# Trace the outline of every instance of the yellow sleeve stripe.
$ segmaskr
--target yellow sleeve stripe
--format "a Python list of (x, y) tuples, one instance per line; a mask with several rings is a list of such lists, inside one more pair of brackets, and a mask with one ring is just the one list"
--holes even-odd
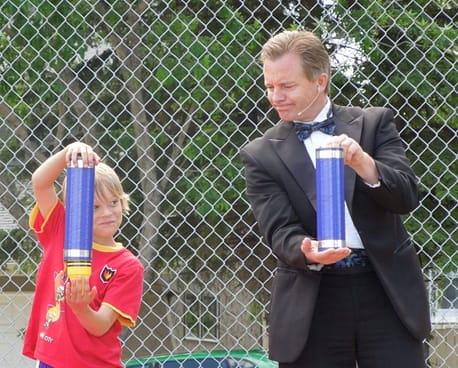
[(32, 229), (38, 234), (42, 233), (50, 216), (53, 212), (58, 203), (57, 199), (56, 202), (52, 208), (48, 215), (44, 220), (40, 228), (41, 229), (35, 229), (35, 227), (34, 227), (36, 219), (40, 213), (40, 208), (39, 210), (38, 204), (35, 204), (33, 208), (29, 217), (29, 225), (31, 229)]
[(102, 302), (102, 305), (104, 305), (110, 308), (115, 311), (118, 315), (118, 320), (121, 324), (122, 325), (128, 327), (134, 327), (136, 324), (136, 322), (131, 316), (124, 313), (110, 304), (106, 302)]

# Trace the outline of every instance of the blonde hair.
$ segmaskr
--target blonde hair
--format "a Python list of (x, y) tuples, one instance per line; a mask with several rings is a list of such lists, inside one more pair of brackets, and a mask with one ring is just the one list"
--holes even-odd
[[(120, 200), (123, 214), (128, 214), (130, 209), (129, 206), (129, 195), (124, 192), (123, 188), (118, 175), (116, 173), (111, 167), (104, 163), (101, 162), (95, 166), (95, 189), (94, 196), (100, 200), (107, 201), (113, 196)], [(65, 202), (66, 186), (67, 178), (65, 177), (63, 182), (62, 191), (64, 203)]]
[(329, 90), (329, 83), (331, 75), (330, 61), (328, 53), (320, 39), (314, 33), (306, 31), (295, 31), (284, 31), (274, 36), (267, 41), (262, 48), (260, 56), (260, 61), (262, 65), (267, 60), (275, 60), (288, 53), (296, 54), (300, 56), (302, 61), (304, 71), (307, 78), (311, 81), (315, 80), (323, 73), (328, 74), (328, 84), (325, 89)]
[(122, 185), (118, 176), (115, 171), (111, 167), (104, 163), (100, 162), (95, 168), (95, 197), (101, 200), (107, 200), (113, 195), (120, 200), (122, 208), (123, 214), (128, 214), (130, 209), (129, 206), (129, 196), (124, 191)]

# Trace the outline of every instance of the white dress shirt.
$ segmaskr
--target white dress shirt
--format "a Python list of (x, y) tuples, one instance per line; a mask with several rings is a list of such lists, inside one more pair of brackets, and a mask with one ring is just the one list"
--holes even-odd
[[(345, 204), (345, 241), (346, 247), (353, 248), (365, 248), (351, 218), (346, 201)], [(304, 144), (311, 159), (316, 168), (316, 157), (315, 150), (320, 147), (324, 147), (329, 140), (331, 136), (320, 131), (313, 131), (310, 137), (304, 140)], [(301, 121), (301, 123), (305, 123), (320, 122), (326, 120), (328, 117), (328, 113), (331, 108), (331, 103), (328, 97), (327, 103), (313, 121), (307, 122)]]

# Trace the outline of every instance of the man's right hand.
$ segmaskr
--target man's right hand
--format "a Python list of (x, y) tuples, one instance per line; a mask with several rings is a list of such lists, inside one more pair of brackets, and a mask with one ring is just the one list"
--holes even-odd
[(347, 257), (351, 252), (350, 248), (332, 248), (321, 251), (318, 251), (319, 242), (315, 240), (305, 237), (301, 245), (301, 250), (309, 264), (322, 264), (326, 265), (333, 264)]

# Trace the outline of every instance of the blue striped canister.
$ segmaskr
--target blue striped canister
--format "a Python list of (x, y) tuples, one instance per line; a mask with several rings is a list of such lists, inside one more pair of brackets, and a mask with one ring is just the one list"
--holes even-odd
[(83, 167), (83, 163), (82, 159), (78, 158), (78, 166), (68, 166), (67, 171), (66, 195), (65, 199), (66, 207), (64, 257), (67, 275), (71, 280), (80, 277), (89, 277), (91, 272), (93, 232), (94, 198), (95, 167)]
[(323, 250), (331, 248), (339, 248), (345, 246), (345, 216), (344, 177), (343, 148), (326, 147), (316, 148), (316, 182), (317, 204), (317, 239), (319, 242), (319, 250)]

